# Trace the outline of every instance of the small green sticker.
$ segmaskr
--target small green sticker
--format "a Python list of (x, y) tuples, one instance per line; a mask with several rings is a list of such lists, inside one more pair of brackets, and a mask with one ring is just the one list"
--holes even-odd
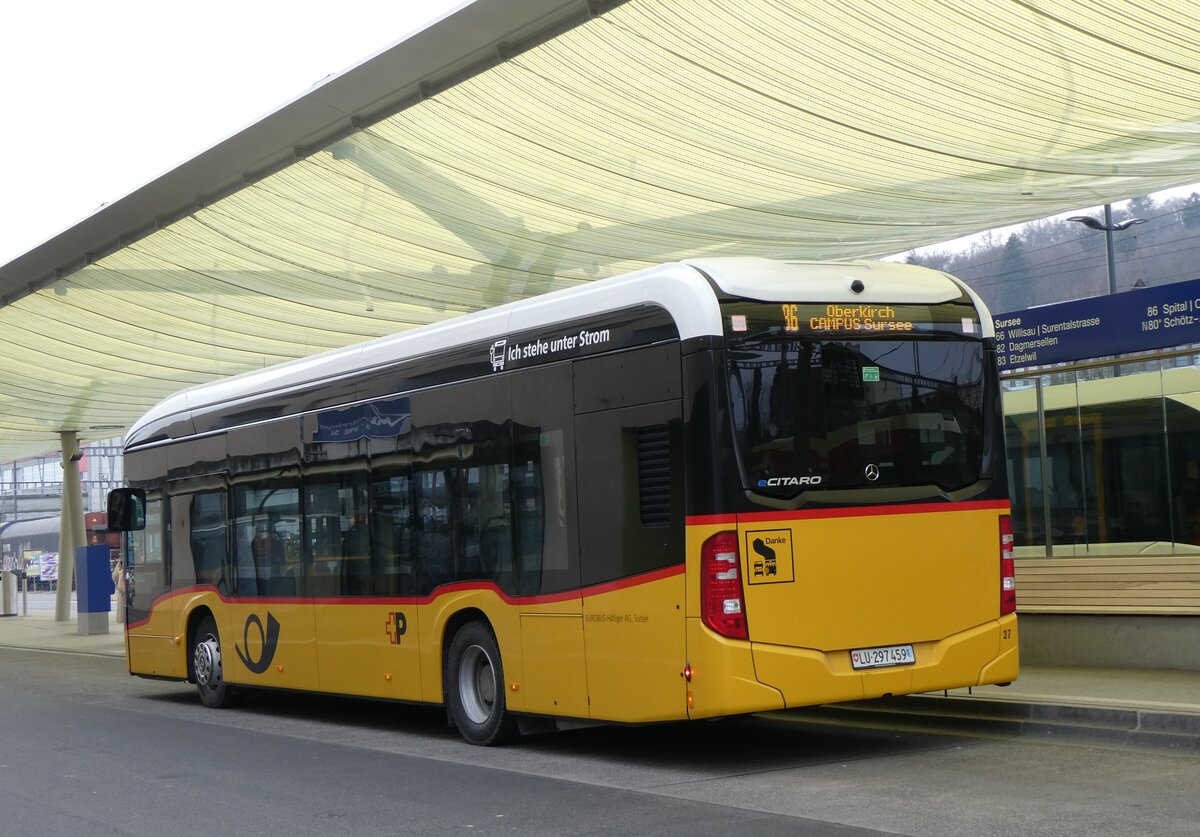
[(864, 366), (862, 369), (862, 380), (865, 382), (876, 382), (880, 381), (880, 371), (878, 366)]

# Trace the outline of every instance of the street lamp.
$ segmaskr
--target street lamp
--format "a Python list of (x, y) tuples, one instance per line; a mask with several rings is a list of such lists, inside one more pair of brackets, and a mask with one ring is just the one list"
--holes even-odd
[(1092, 229), (1105, 231), (1106, 240), (1106, 251), (1109, 293), (1116, 294), (1116, 278), (1113, 233), (1127, 229), (1133, 225), (1145, 223), (1145, 219), (1137, 218), (1126, 219), (1116, 224), (1113, 223), (1111, 204), (1104, 204), (1104, 222), (1090, 216), (1071, 216), (1067, 220), (1081, 223)]

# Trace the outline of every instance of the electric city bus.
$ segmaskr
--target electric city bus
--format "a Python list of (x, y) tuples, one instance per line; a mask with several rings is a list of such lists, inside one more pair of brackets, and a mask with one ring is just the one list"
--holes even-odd
[(155, 406), (130, 429), (125, 444), (126, 487), (110, 495), (110, 526), (129, 533), (125, 588), (127, 659), (133, 675), (194, 682), (205, 705), (223, 707), (249, 687), (274, 688), (440, 704), (469, 743), (496, 744), (525, 730), (592, 722), (641, 723), (703, 718), (1010, 681), (1018, 675), (1015, 599), (1002, 423), (991, 319), (978, 296), (951, 276), (903, 264), (779, 262), (752, 258), (714, 258), (673, 263), (564, 290), (186, 390)]

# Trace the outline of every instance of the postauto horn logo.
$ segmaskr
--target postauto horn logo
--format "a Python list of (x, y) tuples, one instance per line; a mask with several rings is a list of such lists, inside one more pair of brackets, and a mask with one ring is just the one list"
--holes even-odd
[(819, 485), (822, 480), (822, 476), (816, 475), (815, 476), (793, 477), (778, 477), (759, 480), (757, 484), (758, 488), (771, 488), (790, 487), (813, 486)]

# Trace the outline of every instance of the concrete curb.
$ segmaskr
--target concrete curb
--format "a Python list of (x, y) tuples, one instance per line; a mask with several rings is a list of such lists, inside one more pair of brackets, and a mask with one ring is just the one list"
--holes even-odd
[(1071, 742), (1105, 747), (1149, 749), (1188, 755), (1200, 755), (1200, 713), (1166, 711), (1133, 707), (1093, 706), (1070, 703), (1028, 702), (1013, 699), (993, 700), (969, 697), (917, 695), (831, 705), (767, 714), (804, 722), (841, 724), (917, 732), (966, 735), (987, 735), (1045, 741), (1055, 743)]
[(118, 659), (124, 659), (125, 655), (121, 652), (78, 648), (48, 646), (44, 645), (16, 644), (0, 642), (0, 648), (6, 649), (45, 653), (66, 654), (104, 657)]

